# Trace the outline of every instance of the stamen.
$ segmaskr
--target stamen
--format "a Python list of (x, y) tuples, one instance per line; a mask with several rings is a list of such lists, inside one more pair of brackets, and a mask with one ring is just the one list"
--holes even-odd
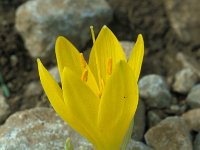
[(86, 82), (88, 78), (88, 71), (89, 70), (85, 69), (82, 74), (81, 79), (81, 80)]
[(84, 69), (85, 69), (87, 64), (84, 58), (83, 53), (80, 53), (80, 60), (81, 68)]
[(94, 45), (95, 42), (95, 35), (94, 31), (93, 26), (90, 26), (91, 33), (93, 42)]
[(107, 64), (106, 68), (107, 66), (106, 70), (108, 75), (111, 75), (112, 71), (112, 58), (109, 58)]

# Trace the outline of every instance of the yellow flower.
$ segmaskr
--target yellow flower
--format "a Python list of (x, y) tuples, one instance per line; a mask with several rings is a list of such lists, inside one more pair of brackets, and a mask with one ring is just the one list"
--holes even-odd
[(38, 59), (38, 66), (40, 79), (45, 92), (50, 102), (55, 110), (61, 117), (65, 121), (74, 129), (89, 140), (94, 145), (97, 150), (119, 150), (124, 140), (136, 110), (138, 102), (138, 87), (137, 83), (141, 68), (144, 51), (144, 45), (142, 35), (138, 36), (137, 41), (128, 60), (126, 58), (120, 43), (112, 32), (108, 27), (103, 26), (95, 42), (93, 29), (92, 28), (93, 46), (90, 55), (88, 65), (83, 56), (68, 40), (63, 37), (58, 37), (55, 48), (59, 72), (60, 73), (62, 86), (60, 87)]

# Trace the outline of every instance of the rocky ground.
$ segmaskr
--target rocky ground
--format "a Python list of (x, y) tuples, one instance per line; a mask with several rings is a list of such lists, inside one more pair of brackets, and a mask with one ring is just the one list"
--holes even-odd
[[(56, 66), (53, 46), (55, 38), (59, 35), (63, 35), (67, 37), (88, 57), (89, 50), (92, 42), (90, 36), (89, 26), (94, 25), (97, 33), (101, 26), (105, 24), (109, 26), (119, 39), (128, 57), (133, 43), (136, 38), (138, 33), (142, 33), (145, 41), (145, 56), (141, 76), (139, 81), (140, 95), (140, 101), (135, 118), (135, 126), (132, 136), (132, 140), (129, 145), (129, 150), (200, 150), (200, 46), (199, 35), (200, 31), (199, 8), (200, 2), (196, 0), (187, 1), (171, 0), (166, 1), (154, 0), (85, 0), (81, 1), (77, 0), (37, 0), (33, 1), (21, 0), (2, 0), (0, 3), (0, 125), (0, 150), (42, 150), (46, 149), (51, 150), (63, 149), (66, 137), (71, 137), (77, 149), (87, 148), (92, 149), (91, 145), (76, 133), (60, 119), (50, 107), (50, 105), (44, 93), (39, 81), (36, 63), (36, 58), (39, 56), (59, 83), (59, 77)], [(67, 5), (60, 5), (65, 2)]]

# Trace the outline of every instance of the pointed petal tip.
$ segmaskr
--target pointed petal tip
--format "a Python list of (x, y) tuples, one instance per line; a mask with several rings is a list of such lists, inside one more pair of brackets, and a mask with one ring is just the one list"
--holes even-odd
[(65, 37), (63, 36), (58, 36), (56, 41), (59, 41), (65, 39)]
[(58, 36), (56, 40), (56, 46), (57, 46), (62, 42), (67, 39), (63, 36)]
[(109, 28), (105, 25), (103, 25), (103, 28)]
[(38, 57), (37, 59), (37, 62), (38, 64), (42, 62), (41, 61)]
[(144, 42), (142, 34), (138, 34), (138, 40), (141, 40), (139, 41)]
[(39, 70), (43, 68), (44, 68), (44, 67), (40, 59), (38, 57), (37, 59), (38, 68)]

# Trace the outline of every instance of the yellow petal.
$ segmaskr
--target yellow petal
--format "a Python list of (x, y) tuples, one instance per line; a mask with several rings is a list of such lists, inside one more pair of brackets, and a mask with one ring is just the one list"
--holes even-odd
[(115, 66), (115, 64), (121, 60), (126, 60), (126, 58), (122, 48), (119, 42), (115, 36), (112, 32), (108, 27), (104, 26), (101, 30), (92, 48), (89, 59), (89, 65), (98, 83), (100, 79), (98, 75), (98, 69), (100, 73), (101, 74), (99, 74), (104, 81), (106, 80), (106, 65), (108, 60), (111, 59), (112, 59), (113, 66)]
[(88, 88), (89, 86), (91, 90), (92, 90), (98, 97), (100, 92), (95, 78), (89, 67), (90, 66), (85, 67), (88, 69), (88, 79), (86, 83), (88, 86)]
[[(82, 66), (80, 56), (81, 55), (77, 49), (65, 38), (61, 36), (57, 38), (56, 45), (56, 54), (58, 66), (59, 71), (61, 77), (62, 72), (65, 66), (66, 67), (67, 67), (74, 71), (78, 76), (81, 76), (82, 72)], [(97, 84), (95, 79), (92, 73), (88, 67), (87, 67), (88, 71), (88, 79), (87, 83), (90, 88), (94, 91), (94, 93), (98, 94), (99, 92)], [(85, 65), (87, 66), (87, 64)]]
[(65, 106), (63, 97), (61, 88), (59, 86), (50, 74), (45, 68), (39, 59), (37, 60), (38, 66), (39, 74), (41, 82), (41, 83), (48, 98), (55, 111), (65, 120)]
[[(71, 126), (82, 135), (84, 136), (90, 141), (94, 144), (99, 142), (98, 139), (98, 134), (96, 131), (97, 117), (99, 104), (99, 100), (98, 98), (86, 84), (72, 71), (68, 68), (65, 68), (63, 72), (63, 81), (62, 83), (64, 100), (68, 110), (70, 112), (69, 115), (70, 120), (68, 121)], [(78, 127), (81, 125), (85, 126), (82, 128)]]
[(125, 61), (120, 61), (117, 65), (115, 69), (112, 74), (108, 80), (100, 102), (98, 118), (99, 130), (105, 138), (105, 143), (107, 142), (110, 147), (106, 148), (109, 149), (119, 149), (122, 144), (124, 138), (126, 134), (137, 107), (138, 101), (138, 87), (135, 79), (133, 75), (133, 71)]
[(61, 36), (59, 36), (56, 41), (56, 45), (55, 47), (56, 51), (56, 55), (57, 59), (58, 67), (60, 73), (60, 77), (65, 66), (71, 69), (79, 75), (81, 75), (81, 69), (80, 58), (80, 54), (76, 48), (65, 38)]
[(130, 57), (128, 61), (128, 63), (134, 72), (134, 73), (136, 80), (137, 82), (140, 74), (143, 58), (144, 54), (144, 43), (143, 38), (141, 34), (139, 34), (136, 42), (131, 53)]

